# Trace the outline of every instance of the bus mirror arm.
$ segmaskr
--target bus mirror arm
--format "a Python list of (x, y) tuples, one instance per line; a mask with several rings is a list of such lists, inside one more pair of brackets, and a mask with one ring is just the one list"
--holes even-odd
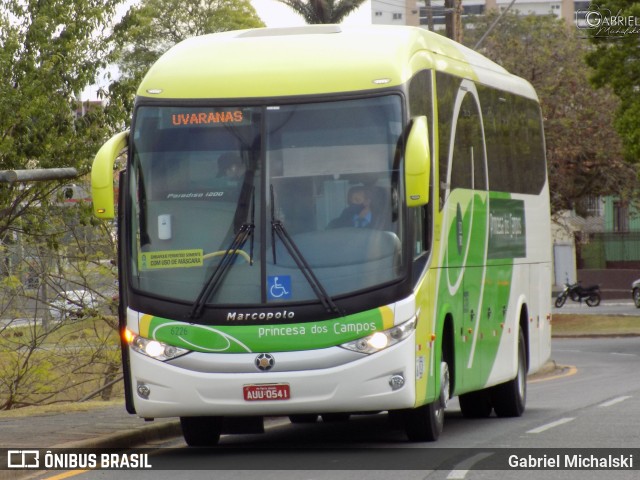
[(407, 137), (405, 153), (405, 182), (406, 202), (408, 207), (416, 207), (425, 205), (429, 202), (430, 188), (430, 152), (428, 136), (428, 121), (426, 116), (415, 117), (412, 123), (411, 128)]
[(123, 150), (127, 147), (128, 143), (129, 132), (125, 131), (117, 134), (110, 138), (99, 150), (94, 159), (91, 172), (91, 187), (94, 213), (96, 217), (106, 219), (111, 219), (115, 217), (114, 183), (114, 177), (113, 173), (116, 160)]

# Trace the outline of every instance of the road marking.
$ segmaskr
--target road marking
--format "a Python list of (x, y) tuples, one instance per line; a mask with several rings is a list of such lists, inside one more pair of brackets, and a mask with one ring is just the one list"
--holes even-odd
[(628, 353), (612, 352), (611, 355), (622, 356), (635, 357), (638, 355), (636, 354)]
[(69, 471), (50, 477), (45, 477), (45, 480), (61, 480), (65, 479), (82, 474), (82, 473), (89, 472), (89, 470), (72, 470), (74, 471)]
[(487, 452), (481, 452), (459, 463), (454, 470), (450, 471), (446, 478), (449, 480), (461, 480), (465, 479), (467, 474), (474, 465), (479, 462), (493, 455), (493, 453)]
[(599, 407), (605, 408), (608, 407), (612, 406), (632, 398), (631, 396), (622, 396), (610, 400), (599, 405)]
[(564, 371), (557, 375), (545, 376), (536, 379), (528, 380), (527, 383), (531, 384), (563, 378), (571, 376), (576, 374), (578, 370), (576, 366), (563, 366), (559, 367)]
[(525, 433), (535, 433), (533, 434), (541, 433), (548, 430), (553, 428), (570, 422), (576, 419), (575, 417), (566, 417), (550, 423), (549, 423), (528, 431)]

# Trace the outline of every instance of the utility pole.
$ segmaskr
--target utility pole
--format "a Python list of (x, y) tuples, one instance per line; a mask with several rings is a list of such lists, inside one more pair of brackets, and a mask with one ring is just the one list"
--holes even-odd
[(431, 2), (431, 0), (425, 0), (426, 13), (427, 23), (427, 29), (430, 31), (434, 31), (433, 12)]
[(462, 15), (462, 0), (445, 0), (444, 4), (445, 8), (445, 18), (446, 36), (455, 41), (461, 43), (463, 34), (461, 19)]
[(74, 178), (78, 176), (78, 173), (75, 168), (51, 168), (47, 169), (12, 170), (0, 171), (0, 182), (11, 183), (19, 182), (42, 181), (64, 179)]

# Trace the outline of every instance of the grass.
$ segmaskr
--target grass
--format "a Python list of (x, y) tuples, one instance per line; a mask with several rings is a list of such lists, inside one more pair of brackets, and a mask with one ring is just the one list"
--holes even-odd
[(0, 419), (7, 418), (19, 418), (35, 416), (50, 415), (64, 413), (90, 411), (96, 408), (100, 408), (112, 406), (117, 406), (121, 405), (124, 412), (124, 399), (106, 401), (94, 400), (83, 402), (64, 403), (45, 405), (30, 406), (16, 409), (0, 411)]
[(554, 314), (552, 321), (552, 334), (554, 337), (561, 336), (591, 336), (608, 335), (617, 336), (640, 335), (640, 316), (608, 315), (589, 315), (567, 314)]

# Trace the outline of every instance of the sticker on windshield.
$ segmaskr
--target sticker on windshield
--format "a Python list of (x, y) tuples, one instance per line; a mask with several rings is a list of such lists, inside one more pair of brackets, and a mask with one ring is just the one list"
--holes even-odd
[(199, 267), (203, 265), (203, 249), (193, 249), (191, 250), (176, 250), (166, 251), (144, 252), (140, 253), (139, 258), (139, 266), (140, 270), (146, 270), (172, 268), (176, 268)]
[(268, 299), (271, 300), (287, 299), (291, 298), (292, 291), (291, 286), (291, 277), (288, 275), (281, 275), (277, 276), (268, 276), (267, 281), (268, 295)]

